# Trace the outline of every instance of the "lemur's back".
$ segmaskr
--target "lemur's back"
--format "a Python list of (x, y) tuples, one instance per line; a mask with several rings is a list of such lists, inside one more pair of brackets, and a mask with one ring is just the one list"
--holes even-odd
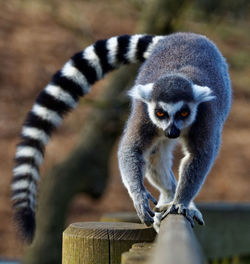
[(201, 35), (190, 33), (177, 33), (165, 37), (157, 44), (148, 60), (142, 65), (141, 70), (136, 81), (137, 84), (144, 84), (156, 81), (159, 77), (164, 75), (167, 73), (179, 73), (184, 75), (196, 84), (207, 86), (211, 88), (216, 96), (221, 99), (219, 105), (217, 104), (219, 113), (223, 111), (225, 118), (229, 111), (231, 103), (231, 90), (227, 64), (226, 64), (225, 60), (215, 45), (207, 38)]

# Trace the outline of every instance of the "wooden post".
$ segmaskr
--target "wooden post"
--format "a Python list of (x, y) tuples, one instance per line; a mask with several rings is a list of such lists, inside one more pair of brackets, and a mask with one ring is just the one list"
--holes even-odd
[(145, 243), (139, 243), (133, 244), (132, 248), (127, 252), (123, 253), (121, 259), (121, 264), (145, 264), (147, 261), (151, 253), (153, 247), (153, 243), (147, 243), (143, 242)]
[(152, 251), (152, 257), (150, 257), (148, 263), (150, 264), (154, 263), (155, 264), (200, 264), (205, 263), (201, 248), (200, 248), (190, 224), (183, 215), (175, 215), (171, 214), (164, 219), (161, 224), (159, 235), (156, 241), (155, 246)]
[(126, 251), (128, 251), (132, 244), (140, 242), (152, 242), (154, 239), (156, 234), (153, 228), (148, 228), (141, 224), (131, 223), (123, 223), (115, 222), (117, 223), (95, 222), (85, 222), (81, 223), (75, 223), (70, 225), (63, 233), (63, 252), (62, 263), (65, 264), (100, 264), (120, 264), (121, 260), (121, 254)]

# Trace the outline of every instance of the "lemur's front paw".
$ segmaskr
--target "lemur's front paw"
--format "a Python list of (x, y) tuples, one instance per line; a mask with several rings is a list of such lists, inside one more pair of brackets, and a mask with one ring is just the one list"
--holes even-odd
[(160, 226), (162, 218), (165, 212), (166, 211), (171, 207), (172, 203), (170, 202), (168, 203), (164, 203), (163, 205), (159, 205), (159, 204), (153, 209), (155, 212), (154, 221), (153, 226), (156, 232), (159, 233)]
[(141, 222), (149, 226), (153, 224), (154, 220), (153, 218), (155, 214), (154, 213), (151, 209), (149, 204), (149, 200), (150, 200), (155, 204), (157, 204), (157, 202), (155, 198), (146, 190), (142, 192), (141, 192), (133, 197), (133, 200), (135, 208), (137, 212), (138, 217), (140, 218)]
[(162, 219), (164, 219), (167, 215), (172, 214), (181, 214), (185, 216), (191, 224), (192, 227), (194, 227), (194, 220), (195, 220), (199, 223), (197, 224), (203, 225), (205, 224), (201, 213), (196, 207), (194, 204), (195, 203), (191, 203), (189, 207), (187, 207), (180, 203), (181, 204), (178, 204), (170, 203), (165, 205), (158, 207), (160, 208), (155, 208), (155, 212), (160, 212), (165, 211), (163, 215), (162, 214)]

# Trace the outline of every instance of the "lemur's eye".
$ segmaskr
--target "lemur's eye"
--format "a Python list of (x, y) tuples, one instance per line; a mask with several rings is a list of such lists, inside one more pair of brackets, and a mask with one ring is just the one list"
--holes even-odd
[(189, 114), (189, 112), (187, 111), (183, 111), (180, 113), (181, 117), (187, 117)]
[(156, 114), (158, 117), (163, 117), (164, 116), (164, 112), (160, 111), (157, 111)]
[(160, 109), (158, 109), (155, 111), (155, 115), (159, 118), (161, 118), (159, 119), (163, 118), (167, 117), (167, 113)]
[(190, 114), (190, 109), (187, 107), (183, 107), (181, 110), (176, 113), (175, 118), (178, 119), (183, 119), (183, 120), (189, 116)]

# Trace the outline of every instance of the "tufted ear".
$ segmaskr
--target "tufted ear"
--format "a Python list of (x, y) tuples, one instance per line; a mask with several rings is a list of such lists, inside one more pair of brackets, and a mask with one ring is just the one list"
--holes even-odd
[(216, 98), (216, 96), (214, 96), (212, 91), (209, 87), (205, 86), (201, 86), (194, 84), (193, 86), (193, 90), (195, 99), (198, 103), (205, 102), (212, 100)]
[(128, 93), (129, 96), (135, 99), (140, 100), (144, 102), (149, 102), (150, 100), (151, 94), (153, 87), (153, 83), (150, 83), (145, 85), (138, 84), (140, 85), (136, 85), (129, 90)]

